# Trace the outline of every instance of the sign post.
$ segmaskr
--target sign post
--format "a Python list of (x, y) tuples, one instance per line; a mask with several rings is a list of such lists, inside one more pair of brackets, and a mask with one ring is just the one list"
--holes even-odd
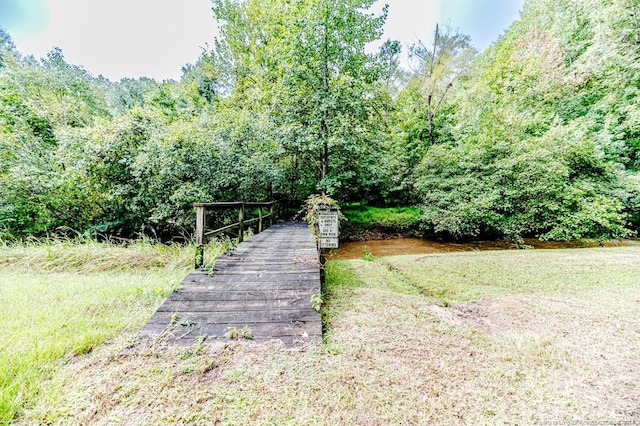
[(338, 248), (339, 244), (339, 228), (338, 209), (326, 207), (319, 209), (318, 220), (318, 233), (319, 247), (323, 249), (330, 248), (328, 249)]
[(337, 209), (327, 206), (323, 206), (318, 211), (318, 216), (317, 220), (318, 228), (318, 244), (321, 267), (321, 280), (324, 284), (324, 265), (326, 261), (325, 253), (325, 249), (334, 249), (339, 247), (339, 215)]

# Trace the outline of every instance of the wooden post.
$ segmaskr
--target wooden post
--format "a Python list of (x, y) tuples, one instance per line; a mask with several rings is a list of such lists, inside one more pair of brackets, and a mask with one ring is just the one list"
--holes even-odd
[(263, 220), (262, 207), (260, 207), (258, 208), (259, 214), (258, 231), (258, 233), (262, 232), (263, 228)]
[(206, 219), (206, 206), (195, 206), (196, 214), (196, 228), (195, 232), (196, 242), (195, 268), (198, 269), (203, 266), (204, 250), (204, 239)]
[(326, 257), (326, 253), (324, 248), (320, 248), (319, 251), (320, 272), (321, 285), (325, 285), (325, 271)]
[(269, 208), (269, 214), (270, 212), (269, 221), (269, 226), (272, 226), (273, 224), (274, 205), (272, 203)]
[(244, 226), (244, 202), (240, 204), (239, 213), (239, 227), (238, 238), (239, 242), (243, 242)]

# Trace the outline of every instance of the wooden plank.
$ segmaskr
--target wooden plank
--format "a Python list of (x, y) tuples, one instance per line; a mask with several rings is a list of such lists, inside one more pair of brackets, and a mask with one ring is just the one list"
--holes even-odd
[(314, 269), (307, 267), (296, 268), (294, 264), (286, 267), (276, 267), (265, 265), (263, 268), (257, 268), (229, 267), (217, 269), (214, 271), (214, 275), (222, 276), (231, 275), (251, 275), (272, 274), (283, 275), (292, 273), (301, 274), (307, 273), (311, 274), (315, 272)]
[(196, 240), (196, 245), (202, 245), (204, 241), (205, 232), (206, 214), (206, 209), (203, 207), (196, 207), (196, 228), (195, 232)]
[(285, 255), (277, 255), (266, 253), (242, 253), (237, 255), (236, 258), (238, 262), (241, 262), (249, 260), (258, 262), (259, 261), (265, 262), (266, 261), (276, 261), (281, 262), (285, 260), (294, 263), (299, 262), (303, 262), (309, 259), (317, 259), (317, 255), (313, 252), (306, 252), (306, 253), (297, 251), (299, 252), (292, 252)]
[[(313, 294), (311, 286), (303, 289), (282, 289), (246, 290), (228, 290), (222, 289), (205, 292), (201, 292), (202, 296), (208, 296), (210, 299), (214, 293), (218, 297), (214, 300), (256, 300), (277, 299), (292, 298), (309, 297)], [(164, 303), (170, 303), (173, 298), (171, 297)], [(176, 297), (184, 293), (180, 292)]]
[(226, 260), (215, 262), (215, 268), (238, 268), (261, 267), (266, 267), (273, 268), (278, 267), (282, 268), (317, 267), (319, 264), (318, 260), (315, 256), (303, 257), (299, 256), (288, 259), (276, 258), (266, 258), (268, 257), (257, 258), (249, 257), (236, 260)]
[(300, 257), (294, 258), (292, 259), (284, 259), (278, 258), (272, 259), (264, 258), (260, 259), (250, 258), (244, 258), (237, 260), (230, 260), (226, 259), (215, 261), (215, 268), (226, 267), (254, 267), (266, 266), (299, 267), (311, 265), (316, 267), (318, 264), (315, 256), (306, 258)]
[(149, 322), (169, 324), (173, 322), (182, 323), (209, 324), (240, 324), (249, 325), (259, 323), (287, 323), (300, 321), (304, 322), (308, 321), (312, 321), (320, 319), (320, 314), (311, 308), (307, 309), (287, 310), (252, 311), (240, 312), (216, 312), (184, 311), (176, 312), (158, 311)]
[(226, 231), (233, 229), (238, 228), (239, 224), (240, 223), (232, 223), (232, 224), (219, 228), (215, 230), (211, 230), (204, 233), (205, 236), (216, 236), (221, 234), (225, 232)]
[(223, 272), (231, 273), (235, 272), (240, 273), (262, 272), (285, 273), (298, 273), (313, 272), (318, 268), (317, 264), (299, 262), (292, 261), (288, 262), (279, 262), (281, 261), (272, 262), (268, 259), (264, 259), (260, 261), (248, 262), (238, 262), (231, 264), (216, 264), (215, 267), (210, 275), (214, 275)]
[(304, 252), (298, 251), (288, 253), (284, 254), (280, 253), (276, 255), (272, 253), (239, 253), (235, 256), (239, 262), (244, 261), (250, 259), (253, 261), (269, 261), (273, 260), (278, 261), (287, 260), (291, 262), (302, 261), (309, 259), (317, 259), (317, 254), (313, 251)]
[(208, 209), (223, 209), (236, 208), (242, 205), (242, 202), (218, 202), (214, 203), (194, 203), (193, 206), (196, 207), (205, 207)]
[(174, 298), (171, 303), (162, 305), (157, 312), (180, 312), (184, 311), (193, 312), (228, 312), (239, 311), (262, 310), (272, 309), (276, 310), (295, 309), (305, 309), (311, 307), (310, 297), (304, 297), (273, 299), (251, 300), (224, 300), (216, 299), (214, 295), (211, 299), (196, 297), (185, 297), (180, 299)]
[(257, 261), (264, 260), (285, 261), (289, 261), (293, 262), (297, 259), (317, 258), (317, 251), (315, 250), (304, 250), (272, 251), (266, 251), (268, 250), (260, 251), (256, 250), (250, 251), (239, 251), (225, 257), (224, 260), (235, 261), (244, 261), (248, 260)]
[(237, 273), (208, 275), (200, 276), (188, 276), (182, 283), (205, 283), (214, 279), (221, 282), (275, 282), (298, 281), (312, 281), (317, 280), (319, 285), (320, 275), (319, 271), (297, 273), (299, 272), (258, 272), (247, 274)]
[[(171, 299), (179, 298), (183, 295), (187, 295), (193, 293), (198, 293), (207, 298), (207, 293), (216, 294), (221, 290), (273, 290), (273, 283), (261, 281), (255, 282), (239, 282), (229, 281), (221, 282), (217, 280), (205, 282), (187, 286), (183, 285), (171, 295)], [(315, 290), (319, 287), (315, 281), (289, 281), (278, 284), (278, 290)]]
[(279, 240), (275, 238), (268, 238), (268, 236), (274, 234), (265, 234), (269, 231), (262, 231), (264, 232), (248, 239), (246, 245), (237, 246), (236, 250), (247, 249), (253, 249), (262, 247), (267, 248), (277, 248), (282, 249), (287, 247), (296, 248), (313, 248), (310, 244), (314, 243), (314, 240), (310, 240), (296, 239), (295, 237)]
[[(241, 329), (247, 327), (252, 337), (251, 341), (262, 342), (277, 339), (288, 345), (297, 343), (312, 342), (320, 343), (322, 336), (321, 329), (317, 327), (315, 323), (308, 323), (299, 322), (287, 324), (272, 324), (266, 323), (246, 325), (236, 324), (216, 324), (194, 325), (173, 325), (169, 327), (163, 324), (158, 324), (150, 323), (144, 326), (142, 330), (143, 334), (156, 335), (163, 333), (169, 333), (176, 337), (180, 337), (187, 344), (192, 344), (199, 340), (200, 336), (208, 336), (206, 341), (229, 340), (226, 336), (231, 328)], [(241, 342), (245, 339), (239, 339)]]

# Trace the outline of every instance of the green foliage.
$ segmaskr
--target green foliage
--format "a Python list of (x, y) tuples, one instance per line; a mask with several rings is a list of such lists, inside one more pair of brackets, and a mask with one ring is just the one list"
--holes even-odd
[[(535, 236), (546, 239), (601, 238), (624, 237), (630, 235), (629, 224), (637, 221), (633, 181), (629, 181), (625, 167), (635, 174), (634, 126), (636, 106), (629, 103), (636, 89), (637, 67), (630, 58), (630, 46), (615, 42), (629, 28), (622, 2), (604, 2), (596, 0), (586, 2), (531, 0), (526, 3), (522, 16), (499, 41), (480, 57), (472, 76), (455, 95), (454, 121), (448, 143), (430, 148), (416, 169), (415, 184), (425, 208), (423, 223), (425, 230), (460, 238), (476, 237), (480, 235), (501, 236), (518, 239), (524, 236)], [(622, 83), (623, 74), (631, 79)]]
[(59, 50), (54, 49), (47, 58), (39, 63), (32, 59), (16, 60), (0, 70), (0, 183), (0, 232), (16, 235), (40, 233), (63, 226), (81, 229), (87, 226), (96, 215), (96, 209), (92, 204), (93, 192), (77, 162), (81, 153), (68, 146), (68, 135), (91, 124), (95, 119), (106, 114), (105, 107), (101, 100), (94, 82), (83, 69), (66, 64)]
[(312, 307), (315, 311), (320, 312), (322, 307), (323, 302), (322, 294), (313, 294), (310, 299), (310, 302)]
[(450, 91), (459, 80), (464, 78), (468, 72), (476, 52), (470, 45), (470, 36), (451, 31), (449, 26), (442, 27), (436, 23), (433, 42), (428, 46), (419, 41), (410, 48), (410, 56), (417, 62), (412, 82), (416, 86), (409, 89), (414, 97), (415, 108), (418, 115), (424, 115), (426, 127), (424, 131), (429, 145), (434, 145), (438, 139), (436, 132), (436, 119), (440, 116), (439, 112)]
[(342, 221), (346, 219), (344, 215), (342, 214), (340, 206), (336, 200), (327, 195), (321, 195), (315, 194), (308, 197), (304, 204), (303, 209), (298, 213), (302, 215), (304, 221), (308, 223), (310, 228), (314, 234), (317, 226), (317, 219), (321, 209), (328, 208), (336, 210), (338, 214), (338, 219)]
[(281, 153), (279, 164), (288, 180), (290, 196), (295, 197), (299, 185), (305, 196), (317, 190), (342, 198), (352, 197), (360, 186), (360, 160), (366, 158), (367, 132), (365, 125), (372, 115), (369, 105), (374, 82), (378, 79), (379, 67), (365, 51), (365, 46), (379, 37), (385, 16), (374, 17), (364, 12), (374, 3), (370, 0), (337, 1), (333, 0), (307, 0), (287, 3), (262, 0), (255, 0), (239, 3), (229, 0), (214, 1), (214, 13), (221, 22), (223, 38), (217, 47), (216, 54), (229, 70), (234, 81), (229, 104), (235, 109), (249, 111), (253, 117), (262, 116), (268, 124), (260, 134), (261, 138), (274, 141), (274, 148)]
[(365, 249), (364, 253), (362, 257), (362, 260), (369, 261), (374, 261), (376, 258), (370, 251)]
[(416, 207), (389, 207), (385, 208), (381, 207), (367, 206), (359, 204), (348, 205), (344, 210), (344, 214), (348, 223), (350, 224), (369, 227), (385, 227), (401, 229), (408, 229), (415, 225), (418, 221), (421, 215), (421, 210)]
[(238, 340), (242, 339), (249, 340), (253, 340), (253, 336), (250, 328), (248, 327), (239, 328), (235, 327), (228, 327), (227, 331), (225, 334), (226, 337), (233, 340)]
[[(431, 42), (417, 42), (410, 49), (414, 69), (410, 73), (399, 68), (400, 43), (388, 39), (377, 54), (367, 54), (365, 47), (380, 37), (387, 10), (377, 17), (369, 12), (374, 0), (302, 0), (287, 2), (272, 0), (214, 0), (213, 10), (222, 34), (195, 63), (185, 65), (181, 82), (159, 82), (146, 78), (109, 82), (67, 62), (56, 47), (42, 60), (21, 56), (7, 33), (0, 29), (0, 238), (11, 239), (57, 234), (152, 235), (166, 240), (192, 232), (194, 221), (192, 202), (240, 200), (303, 199), (319, 191), (345, 203), (424, 206), (423, 230), (458, 237), (490, 236), (560, 238), (625, 236), (639, 228), (638, 173), (640, 166), (640, 123), (639, 6), (633, 0), (527, 0), (520, 18), (486, 51), (477, 55), (468, 36), (439, 25)], [(413, 227), (414, 219), (391, 223), (373, 218), (355, 219), (381, 227)]]
[(421, 166), (422, 177), (418, 179), (417, 187), (425, 200), (423, 221), (427, 231), (447, 234), (459, 239), (487, 235), (519, 239), (524, 236), (536, 236), (547, 239), (611, 238), (628, 236), (622, 204), (614, 195), (618, 172), (608, 164), (589, 142), (567, 146), (563, 143), (561, 134), (547, 134), (544, 138), (533, 141), (534, 147), (524, 142), (518, 145), (462, 145), (454, 147), (444, 145), (432, 150)]

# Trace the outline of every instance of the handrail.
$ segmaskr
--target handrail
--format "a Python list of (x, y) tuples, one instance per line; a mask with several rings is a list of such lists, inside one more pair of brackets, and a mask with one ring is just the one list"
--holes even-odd
[(194, 203), (193, 206), (196, 207), (205, 207), (211, 209), (222, 209), (235, 208), (239, 207), (243, 205), (246, 207), (268, 207), (279, 204), (281, 201), (277, 199), (276, 201), (264, 202), (224, 202), (202, 203)]
[[(238, 238), (239, 242), (243, 242), (245, 226), (251, 224), (258, 222), (258, 226), (257, 233), (262, 232), (265, 219), (269, 219), (269, 226), (273, 225), (273, 219), (276, 214), (276, 207), (279, 207), (280, 200), (268, 202), (226, 202), (204, 203), (194, 203), (193, 205), (196, 212), (196, 227), (195, 231), (196, 245), (196, 250), (195, 265), (196, 269), (201, 268), (204, 262), (204, 245), (206, 238), (221, 234), (234, 228), (238, 228)], [(206, 220), (207, 210), (226, 210), (228, 209), (239, 209), (238, 222), (213, 230), (206, 230)], [(258, 218), (245, 219), (245, 208), (258, 208)], [(265, 215), (262, 210), (269, 207), (269, 213)]]

